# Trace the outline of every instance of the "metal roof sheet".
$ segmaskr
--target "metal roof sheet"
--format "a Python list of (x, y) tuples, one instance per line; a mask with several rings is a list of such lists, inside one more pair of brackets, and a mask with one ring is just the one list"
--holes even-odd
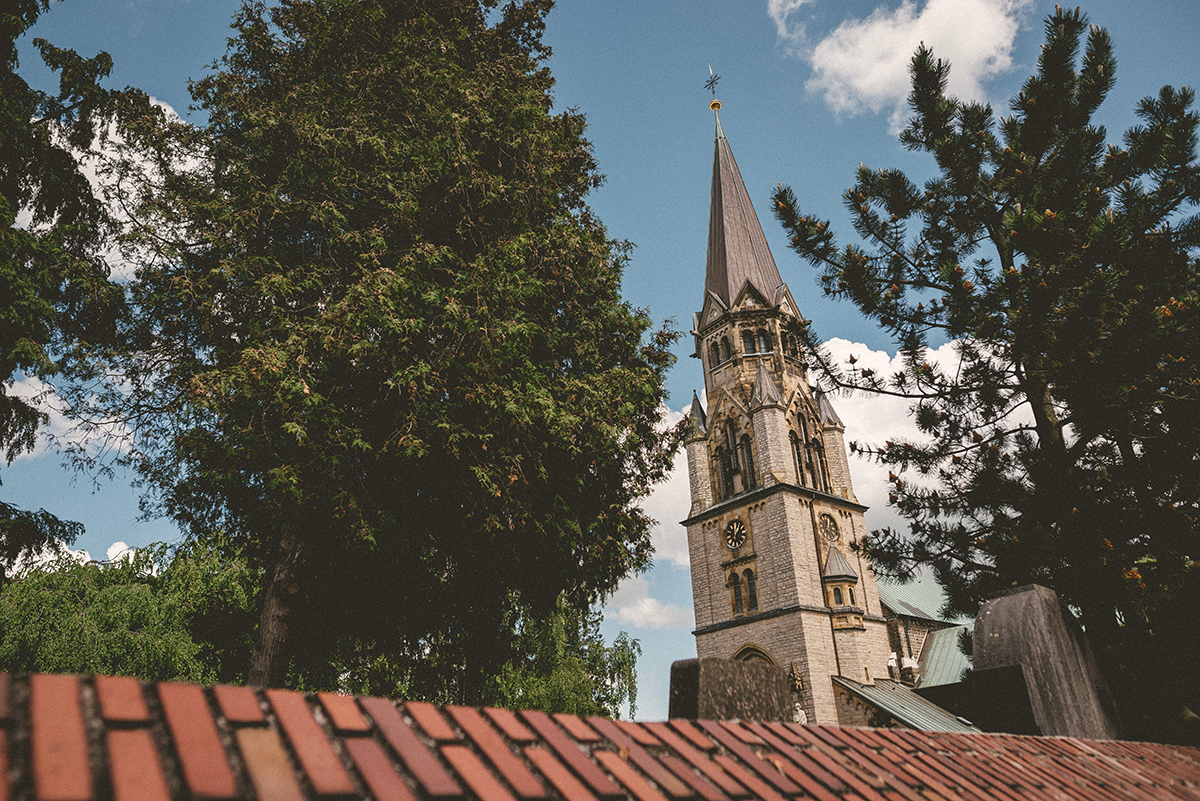
[(841, 677), (833, 677), (834, 682), (887, 713), (898, 722), (915, 729), (933, 732), (981, 732), (978, 728), (927, 700), (905, 685), (888, 679), (876, 679), (875, 685), (867, 685)]
[(877, 583), (881, 602), (898, 615), (962, 624), (973, 622), (970, 618), (960, 615), (943, 616), (942, 611), (947, 600), (941, 586), (934, 579), (926, 577), (918, 577), (902, 583), (880, 576)]
[(973, 625), (958, 626), (931, 632), (926, 637), (920, 653), (920, 677), (917, 686), (926, 687), (956, 683), (961, 680), (963, 671), (971, 667), (971, 658), (960, 649), (959, 642), (961, 634), (973, 630)]

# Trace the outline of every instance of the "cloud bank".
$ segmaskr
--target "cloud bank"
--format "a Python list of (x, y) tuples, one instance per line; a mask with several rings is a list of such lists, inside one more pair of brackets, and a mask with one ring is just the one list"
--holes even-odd
[(837, 28), (813, 43), (806, 40), (803, 27), (796, 25), (789, 17), (803, 5), (805, 0), (768, 0), (768, 12), (783, 43), (811, 64), (813, 75), (805, 84), (809, 91), (819, 94), (834, 112), (845, 117), (867, 112), (888, 114), (891, 128), (899, 131), (907, 114), (906, 101), (910, 86), (908, 68), (912, 55), (922, 42), (933, 49), (936, 56), (952, 63), (948, 90), (962, 99), (986, 101), (985, 83), (1012, 68), (1012, 53), (1016, 37), (1034, 3), (1030, 0), (905, 0), (897, 7), (879, 6), (864, 18), (846, 18)]

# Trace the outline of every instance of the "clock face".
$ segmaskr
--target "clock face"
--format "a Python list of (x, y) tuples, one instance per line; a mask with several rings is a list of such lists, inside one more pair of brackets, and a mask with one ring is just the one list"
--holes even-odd
[(727, 525), (724, 534), (726, 544), (731, 549), (737, 549), (745, 542), (747, 535), (747, 530), (744, 524), (739, 520), (734, 520)]
[(836, 520), (831, 516), (827, 514), (821, 514), (818, 520), (819, 529), (823, 535), (828, 541), (832, 542), (837, 540), (839, 535), (839, 530)]

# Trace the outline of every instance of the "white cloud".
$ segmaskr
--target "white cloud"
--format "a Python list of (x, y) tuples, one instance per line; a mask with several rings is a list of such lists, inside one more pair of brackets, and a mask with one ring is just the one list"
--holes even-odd
[(125, 423), (101, 416), (95, 408), (84, 410), (85, 419), (73, 421), (64, 414), (67, 404), (56, 392), (54, 386), (31, 375), (11, 380), (5, 394), (24, 399), (32, 406), (49, 415), (48, 423), (40, 427), (33, 450), (18, 455), (14, 461), (36, 458), (55, 449), (66, 449), (92, 457), (103, 457), (107, 451), (113, 451), (126, 447), (131, 439), (131, 431)]
[(57, 543), (57, 548), (53, 545), (47, 545), (40, 551), (29, 557), (22, 557), (17, 559), (11, 571), (12, 576), (21, 576), (39, 566), (54, 561), (64, 554), (81, 564), (91, 561), (91, 557), (88, 551), (83, 549), (75, 550), (67, 548), (62, 543)]
[(790, 22), (789, 16), (811, 0), (768, 0), (768, 13), (776, 25), (777, 31), (781, 39), (790, 40), (797, 40), (802, 38), (804, 34), (804, 26), (796, 26)]
[(106, 551), (107, 560), (111, 562), (131, 558), (134, 552), (124, 541), (116, 541)]
[[(933, 49), (934, 55), (952, 63), (948, 90), (962, 99), (986, 100), (985, 82), (1012, 68), (1012, 51), (1016, 36), (1032, 5), (1032, 0), (926, 0), (923, 4), (905, 0), (895, 10), (880, 6), (864, 19), (848, 19), (803, 53), (815, 72), (805, 87), (822, 95), (827, 104), (839, 115), (852, 115), (866, 112), (889, 113), (891, 128), (899, 130), (907, 113), (906, 100), (910, 87), (908, 68), (913, 53), (922, 42)], [(780, 28), (779, 6), (796, 6), (795, 1), (769, 0), (768, 13)], [(785, 33), (786, 23), (780, 30), (781, 39), (795, 38)]]
[(649, 581), (643, 576), (634, 576), (623, 581), (604, 607), (604, 616), (608, 620), (638, 628), (655, 629), (682, 629), (691, 630), (694, 626), (693, 610), (675, 604), (663, 603), (649, 595)]
[[(682, 449), (676, 453), (673, 466), (665, 481), (655, 486), (649, 496), (642, 502), (641, 507), (656, 522), (651, 531), (651, 536), (656, 560), (664, 559), (677, 566), (688, 567), (690, 563), (685, 528), (677, 522), (686, 518), (691, 504), (686, 454)], [(690, 407), (690, 403), (681, 412), (666, 408), (661, 409), (666, 427), (673, 427), (681, 421)]]

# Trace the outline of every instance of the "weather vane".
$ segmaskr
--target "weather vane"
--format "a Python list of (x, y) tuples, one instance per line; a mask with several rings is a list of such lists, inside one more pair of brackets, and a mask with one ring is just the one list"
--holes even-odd
[(705, 84), (705, 88), (711, 91), (713, 96), (713, 100), (710, 104), (710, 108), (715, 111), (720, 109), (721, 105), (720, 101), (716, 99), (715, 90), (716, 86), (719, 81), (721, 76), (714, 74), (711, 65), (709, 65), (710, 77)]

